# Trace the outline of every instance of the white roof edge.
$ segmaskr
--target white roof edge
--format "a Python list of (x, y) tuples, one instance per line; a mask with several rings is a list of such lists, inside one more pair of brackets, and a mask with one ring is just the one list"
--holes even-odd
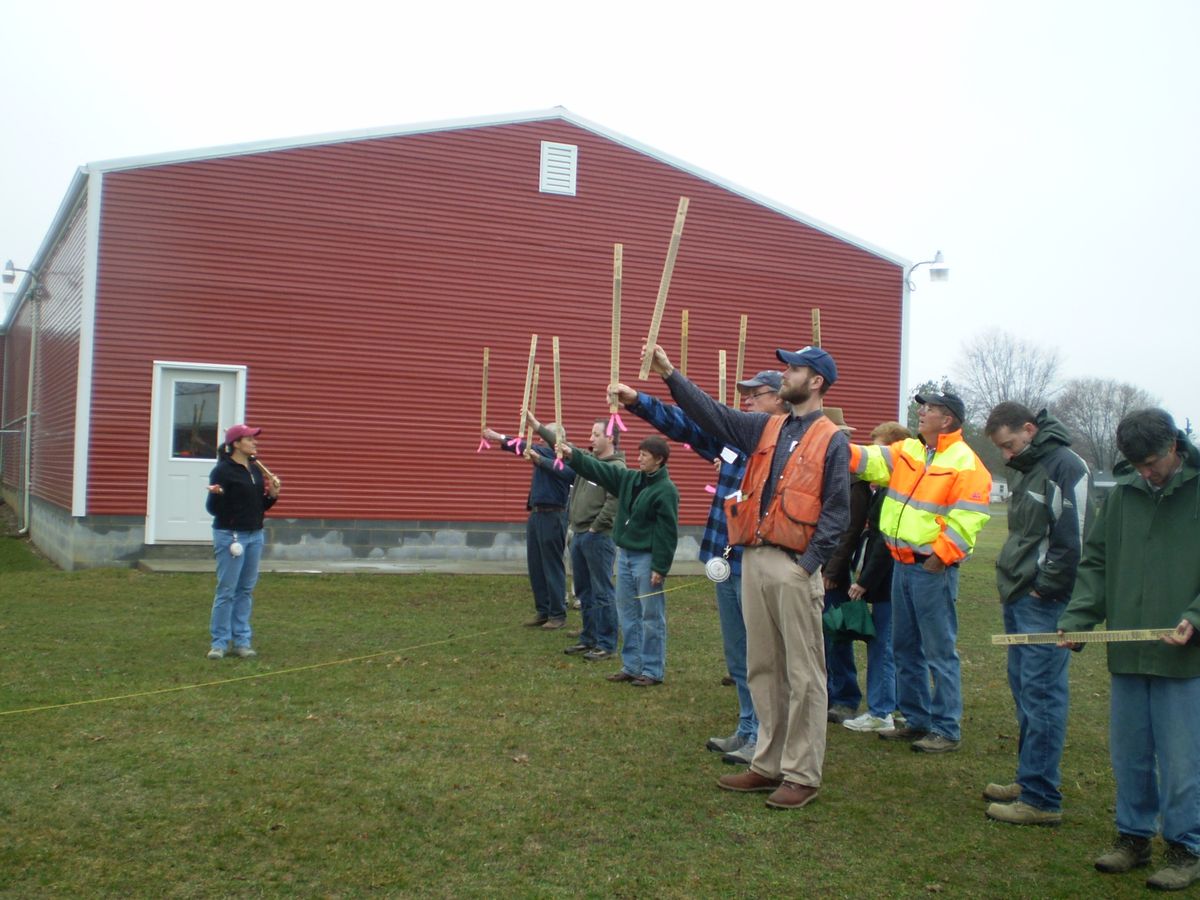
[[(88, 180), (88, 174), (85, 167), (80, 167), (76, 171), (65, 195), (32, 260), (22, 267), (38, 273), (61, 235), (66, 223), (85, 193)], [(30, 279), (26, 274), (19, 284), (5, 320), (0, 323), (0, 334), (7, 332), (28, 294)]]
[(109, 160), (89, 163), (82, 172), (107, 172), (257, 153), (412, 134), (561, 119), (712, 183), (742, 197), (861, 249), (907, 270), (909, 261), (860, 238), (690, 164), (682, 160), (599, 125), (560, 106), (548, 109), (507, 114), (455, 119), (268, 140)]

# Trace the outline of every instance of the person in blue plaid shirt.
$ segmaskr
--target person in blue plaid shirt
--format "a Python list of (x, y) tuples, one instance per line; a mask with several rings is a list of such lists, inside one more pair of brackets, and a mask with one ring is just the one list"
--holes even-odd
[[(672, 440), (689, 445), (696, 454), (719, 467), (717, 484), (701, 543), (699, 558), (702, 562), (724, 555), (728, 545), (724, 498), (739, 491), (748, 458), (737, 449), (724, 445), (704, 432), (680, 409), (622, 384), (612, 384), (609, 389), (629, 411)], [(731, 577), (715, 586), (726, 665), (736, 690), (739, 704), (739, 718), (736, 730), (727, 737), (714, 737), (707, 740), (706, 749), (723, 754), (722, 759), (727, 763), (748, 765), (753, 758), (756, 746), (758, 723), (747, 682), (746, 629), (742, 614), (740, 569), (742, 547), (732, 547), (727, 558), (731, 568)], [(737, 384), (746, 410), (775, 414), (789, 412), (790, 405), (778, 396), (782, 380), (779, 372), (767, 370)]]

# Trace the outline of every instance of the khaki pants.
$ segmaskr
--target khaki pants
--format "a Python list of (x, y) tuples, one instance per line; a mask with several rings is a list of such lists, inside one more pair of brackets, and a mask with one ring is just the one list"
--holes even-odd
[(745, 549), (742, 565), (743, 612), (747, 633), (748, 684), (759, 719), (757, 749), (750, 769), (763, 776), (814, 787), (820, 786), (826, 740), (827, 694), (822, 622), (824, 587), (820, 569), (809, 576), (786, 552), (774, 547), (750, 547)]

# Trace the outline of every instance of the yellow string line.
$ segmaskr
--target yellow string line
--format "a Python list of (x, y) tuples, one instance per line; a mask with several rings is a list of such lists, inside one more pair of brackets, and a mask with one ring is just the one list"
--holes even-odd
[[(393, 650), (381, 651), (360, 656), (240, 676), (231, 678), (156, 689), (106, 697), (74, 701), (64, 703), (0, 711), (0, 717), (16, 715), (125, 700), (247, 681), (341, 665), (389, 655), (405, 653), (464, 640), (470, 640), (508, 630), (513, 626), (507, 626), (467, 635), (462, 635)], [(633, 599), (639, 599), (659, 593), (666, 593), (693, 586), (701, 580), (697, 579), (672, 588), (641, 595)]]

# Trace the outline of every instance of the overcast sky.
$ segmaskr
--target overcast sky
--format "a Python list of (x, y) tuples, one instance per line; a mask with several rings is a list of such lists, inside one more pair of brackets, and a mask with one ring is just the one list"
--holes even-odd
[[(0, 162), (0, 257), (26, 266), (42, 241), (76, 168), (86, 162), (260, 140), (543, 109), (559, 106), (915, 262), (941, 249), (952, 269), (950, 283), (932, 285), (919, 270), (913, 301), (910, 372), (913, 383), (954, 373), (961, 343), (994, 326), (1062, 351), (1065, 375), (1116, 378), (1144, 387), (1178, 417), (1200, 425), (1200, 278), (1200, 3), (1190, 0), (979, 0), (709, 4), (618, 0), (604, 4), (484, 3), (429, 4), (218, 2), (209, 4), (0, 0)], [(807, 342), (807, 316), (795, 335), (780, 334), (781, 345)]]

